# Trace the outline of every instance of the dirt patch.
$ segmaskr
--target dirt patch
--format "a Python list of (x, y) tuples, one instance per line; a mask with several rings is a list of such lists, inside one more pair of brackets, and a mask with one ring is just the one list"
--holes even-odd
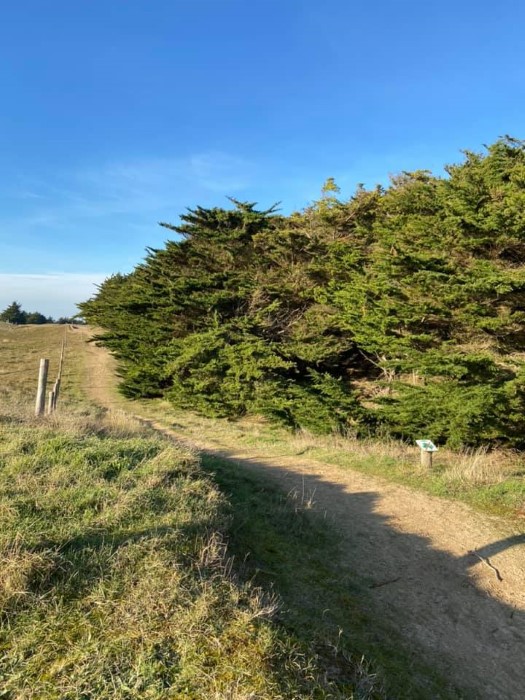
[(87, 327), (79, 327), (70, 331), (84, 340), (82, 357), (80, 359), (82, 365), (83, 379), (83, 389), (90, 400), (105, 407), (112, 408), (120, 405), (124, 406), (124, 399), (118, 395), (116, 388), (117, 382), (116, 373), (116, 363), (113, 357), (106, 350), (92, 342), (93, 332)]
[[(313, 509), (331, 519), (343, 536), (346, 565), (358, 573), (369, 589), (377, 611), (397, 627), (406, 643), (460, 687), (472, 691), (474, 697), (507, 700), (521, 700), (525, 695), (525, 534), (506, 520), (478, 513), (463, 504), (438, 498), (350, 470), (298, 457), (269, 458), (258, 450), (238, 451), (235, 446), (208, 439), (205, 434), (197, 441), (152, 421), (147, 421), (162, 432), (210, 454), (236, 461), (239, 468), (254, 470), (277, 482), (283, 490), (296, 492), (299, 498), (311, 501)], [(123, 405), (116, 399), (112, 360), (105, 351), (91, 344), (86, 351), (87, 392), (92, 399), (105, 406)]]

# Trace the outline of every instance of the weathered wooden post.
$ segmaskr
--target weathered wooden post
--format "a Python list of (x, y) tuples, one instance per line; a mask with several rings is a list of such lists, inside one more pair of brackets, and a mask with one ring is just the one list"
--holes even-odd
[(421, 467), (429, 471), (432, 467), (433, 457), (433, 453), (437, 451), (438, 449), (431, 440), (416, 440), (416, 444), (420, 447), (421, 455)]
[(40, 362), (37, 394), (35, 408), (35, 415), (39, 416), (43, 414), (45, 410), (46, 389), (49, 364), (49, 360), (41, 358)]
[(58, 379), (60, 380), (62, 373), (64, 359), (65, 349), (65, 334), (62, 342), (60, 358), (59, 364)]
[(54, 410), (55, 400), (55, 393), (54, 389), (49, 391), (48, 396), (47, 414), (50, 415), (52, 414)]
[(425, 469), (431, 470), (432, 466), (433, 458), (433, 453), (430, 451), (425, 450), (421, 450), (421, 466)]
[(53, 392), (54, 393), (53, 410), (56, 410), (60, 389), (60, 388), (61, 381), (59, 377), (55, 382)]

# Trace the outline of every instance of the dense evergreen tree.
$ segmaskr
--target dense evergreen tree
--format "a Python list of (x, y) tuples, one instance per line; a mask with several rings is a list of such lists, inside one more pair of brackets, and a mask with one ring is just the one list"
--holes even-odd
[(54, 323), (53, 318), (45, 316), (39, 312), (27, 312), (23, 310), (20, 303), (15, 301), (3, 310), (5, 311), (0, 312), (0, 321), (11, 323), (16, 325), (31, 324), (37, 324)]
[(327, 181), (319, 201), (285, 218), (274, 210), (258, 211), (253, 203), (233, 202), (232, 210), (195, 208), (184, 214), (178, 226), (162, 224), (177, 237), (160, 250), (149, 250), (146, 259), (130, 275), (115, 275), (104, 282), (95, 297), (79, 306), (87, 321), (105, 328), (99, 339), (114, 352), (120, 363), (123, 392), (130, 397), (166, 395), (173, 403), (216, 415), (237, 416), (249, 411), (263, 413), (293, 426), (324, 432), (335, 429), (369, 432), (378, 429), (409, 438), (425, 436), (454, 445), (494, 442), (525, 445), (525, 166), (525, 143), (504, 137), (481, 154), (467, 152), (463, 162), (447, 168), (447, 176), (439, 178), (426, 171), (399, 174), (387, 188), (358, 189), (349, 201), (341, 201), (334, 180)]
[(22, 309), (21, 305), (18, 302), (14, 301), (0, 313), (0, 321), (11, 323), (16, 325), (25, 324), (27, 321), (27, 314)]
[(40, 325), (48, 323), (53, 321), (49, 319), (43, 314), (39, 312), (30, 312), (26, 314), (26, 318), (25, 322), (28, 324), (33, 324)]

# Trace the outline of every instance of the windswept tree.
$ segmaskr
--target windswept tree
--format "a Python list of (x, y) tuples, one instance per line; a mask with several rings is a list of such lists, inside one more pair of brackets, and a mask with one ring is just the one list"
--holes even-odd
[(428, 437), (457, 446), (490, 442), (525, 447), (525, 143), (504, 137), (480, 154), (467, 152), (461, 163), (447, 167), (445, 176), (437, 177), (425, 170), (401, 173), (385, 188), (358, 188), (350, 199), (342, 200), (336, 183), (329, 178), (318, 202), (286, 217), (273, 210), (259, 211), (254, 204), (234, 201), (231, 209), (197, 207), (183, 215), (179, 225), (163, 224), (174, 236), (162, 249), (152, 249), (130, 275), (109, 277), (93, 298), (79, 306), (87, 321), (104, 329), (99, 338), (119, 359), (123, 393), (129, 396), (164, 396), (175, 404), (213, 415), (236, 416), (251, 412), (262, 413), (290, 425), (317, 431), (341, 430), (368, 433), (377, 429), (407, 438)]

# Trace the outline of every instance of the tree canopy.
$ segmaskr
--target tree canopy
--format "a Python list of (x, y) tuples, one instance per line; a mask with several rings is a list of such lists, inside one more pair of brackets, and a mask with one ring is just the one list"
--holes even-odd
[(506, 136), (481, 153), (465, 152), (463, 162), (447, 167), (443, 178), (424, 170), (393, 176), (389, 187), (358, 188), (349, 200), (342, 200), (334, 180), (328, 180), (318, 202), (286, 217), (273, 208), (261, 212), (254, 203), (233, 201), (230, 209), (197, 207), (186, 212), (178, 225), (161, 224), (174, 235), (162, 249), (151, 249), (131, 274), (108, 277), (93, 298), (79, 305), (84, 319), (105, 329), (98, 338), (119, 360), (123, 394), (133, 397), (164, 396), (177, 405), (213, 415), (234, 416), (258, 412), (293, 427), (322, 432), (338, 430), (367, 434), (379, 431), (406, 438), (427, 437), (456, 446), (486, 443), (525, 446), (525, 143)]

